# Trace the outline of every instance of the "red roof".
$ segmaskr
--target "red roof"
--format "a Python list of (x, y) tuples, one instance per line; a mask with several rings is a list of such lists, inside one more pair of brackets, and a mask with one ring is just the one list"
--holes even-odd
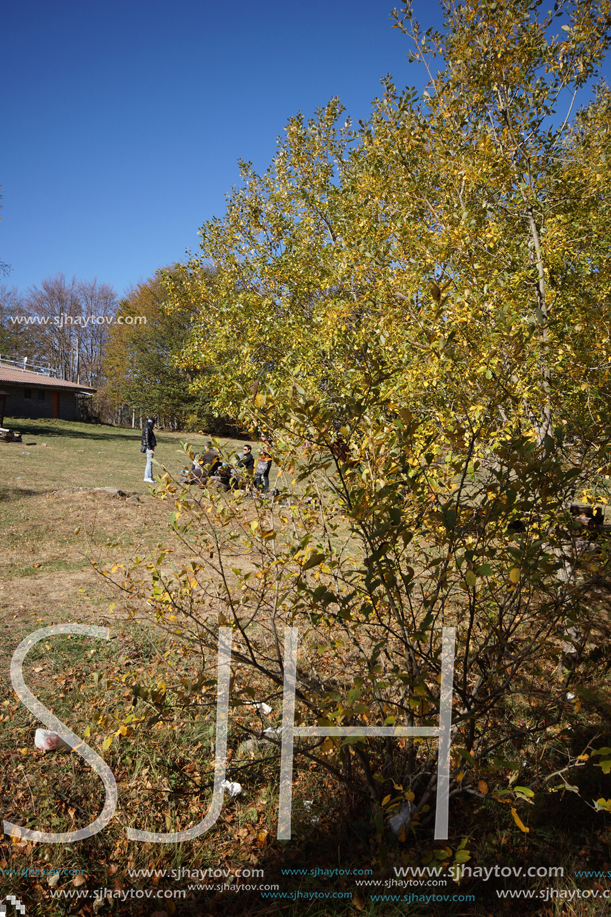
[(51, 389), (58, 389), (66, 391), (94, 393), (96, 389), (91, 387), (55, 378), (44, 374), (18, 369), (13, 367), (0, 364), (0, 384), (17, 384), (26, 386), (50, 388)]

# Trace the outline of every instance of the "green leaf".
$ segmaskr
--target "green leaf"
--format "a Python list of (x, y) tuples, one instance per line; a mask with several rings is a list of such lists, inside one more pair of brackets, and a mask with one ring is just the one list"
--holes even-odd
[(463, 748), (456, 747), (454, 750), (461, 757), (475, 767), (475, 761), (473, 757), (470, 752)]
[(440, 859), (438, 860), (443, 860), (447, 859), (452, 856), (452, 848), (448, 847), (440, 850), (435, 850), (434, 853), (435, 858)]
[(503, 768), (512, 770), (519, 771), (520, 767), (519, 762), (513, 762), (503, 758), (499, 756), (494, 756), (492, 760), (495, 766)]
[(302, 567), (302, 571), (305, 571), (309, 569), (322, 563), (325, 559), (325, 555), (321, 553), (314, 553), (309, 556), (305, 562)]

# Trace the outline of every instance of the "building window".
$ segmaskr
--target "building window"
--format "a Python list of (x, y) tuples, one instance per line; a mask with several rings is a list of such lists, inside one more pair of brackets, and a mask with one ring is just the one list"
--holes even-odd
[(32, 390), (29, 388), (25, 388), (24, 391), (24, 398), (27, 399), (31, 399), (32, 397)]
[(40, 400), (44, 400), (45, 398), (45, 391), (43, 390), (38, 390), (38, 399)]

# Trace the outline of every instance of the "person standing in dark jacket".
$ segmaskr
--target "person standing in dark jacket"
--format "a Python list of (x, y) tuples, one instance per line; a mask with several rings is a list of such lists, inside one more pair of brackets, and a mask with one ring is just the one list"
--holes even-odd
[(154, 455), (154, 451), (156, 447), (156, 440), (153, 429), (155, 422), (155, 418), (148, 418), (142, 432), (142, 447), (146, 452), (146, 464), (144, 480), (147, 483), (156, 483), (153, 477), (152, 460)]
[(238, 460), (238, 467), (243, 467), (249, 474), (253, 472), (254, 466), (254, 458), (252, 454), (252, 447), (248, 444), (243, 447), (242, 457)]

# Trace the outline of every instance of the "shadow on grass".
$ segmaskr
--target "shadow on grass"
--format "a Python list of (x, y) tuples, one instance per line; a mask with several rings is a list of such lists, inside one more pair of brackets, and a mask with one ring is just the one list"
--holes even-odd
[(5, 418), (5, 425), (12, 429), (18, 429), (22, 436), (23, 443), (2, 444), (11, 447), (22, 447), (25, 443), (25, 439), (37, 436), (42, 437), (65, 437), (72, 438), (76, 436), (93, 441), (106, 441), (111, 442), (117, 439), (132, 442), (140, 438), (141, 432), (138, 428), (132, 429), (119, 428), (109, 425), (91, 425), (59, 420), (39, 420), (27, 418)]
[[(129, 442), (139, 440), (142, 432), (140, 427), (131, 428), (119, 427), (109, 424), (91, 424), (63, 420), (24, 418), (7, 418), (4, 423), (7, 427), (18, 430), (22, 436), (22, 443), (4, 443), (9, 447), (22, 447), (28, 444), (24, 441), (29, 437), (72, 437), (77, 436), (94, 441), (112, 441), (117, 439)], [(171, 431), (155, 429), (156, 436), (177, 436), (186, 441), (199, 438), (210, 440), (217, 438), (248, 442), (258, 445), (258, 438), (232, 425), (228, 425), (219, 432), (210, 433), (199, 431)]]
[[(387, 831), (383, 841), (389, 855), (385, 868), (373, 864), (381, 849), (368, 805), (354, 800), (334, 786), (318, 787), (317, 823), (295, 793), (292, 840), (275, 840), (275, 819), (259, 818), (278, 805), (278, 765), (260, 773), (270, 789), (264, 803), (253, 800), (238, 820), (231, 800), (226, 797), (217, 830), (189, 845), (128, 845), (120, 819), (70, 853), (70, 865), (78, 855), (88, 878), (86, 888), (113, 887), (110, 876), (99, 877), (105, 866), (124, 858), (118, 878), (126, 889), (189, 889), (190, 899), (176, 899), (176, 914), (185, 917), (214, 914), (218, 917), (272, 917), (342, 917), (359, 913), (367, 917), (396, 917), (408, 913), (413, 917), (506, 917), (530, 914), (553, 917), (597, 917), (605, 912), (599, 902), (583, 900), (563, 910), (563, 902), (499, 897), (498, 892), (552, 888), (559, 890), (592, 889), (594, 880), (576, 872), (609, 868), (608, 813), (591, 811), (586, 802), (611, 795), (608, 777), (590, 761), (565, 775), (570, 788), (543, 796), (526, 766), (520, 780), (534, 785), (535, 803), (518, 808), (530, 831), (522, 834), (511, 816), (511, 807), (491, 797), (475, 798), (466, 792), (451, 801), (449, 846), (455, 851), (461, 838), (466, 836), (471, 857), (465, 866), (511, 869), (506, 878), (497, 874), (486, 880), (471, 878), (458, 886), (449, 876), (443, 884), (429, 876), (415, 883), (397, 883), (396, 865), (422, 865), (425, 852), (446, 846), (433, 840), (431, 829), (400, 843)], [(129, 661), (133, 671), (157, 658), (157, 643), (147, 643), (148, 629), (122, 636), (120, 645), (105, 645), (92, 656), (90, 643), (64, 640), (53, 652), (54, 666), (46, 675), (49, 690), (57, 691), (56, 674), (62, 677), (77, 664), (85, 666), (88, 680), (93, 666), (112, 675), (112, 664), (124, 672)], [(606, 726), (575, 729), (567, 743), (556, 742), (559, 771), (567, 752), (578, 756), (591, 741), (596, 749), (611, 744)], [(164, 767), (157, 758), (148, 789), (168, 794), (168, 803), (182, 792), (188, 799), (190, 782), (174, 783), (169, 778), (182, 770), (183, 762), (172, 757)], [(218, 869), (219, 877), (171, 876), (127, 875), (137, 856), (146, 857), (145, 868), (170, 870), (197, 862), (200, 868)], [(139, 738), (126, 745), (112, 767), (121, 783), (123, 799), (139, 768)], [(26, 733), (30, 742), (32, 727), (21, 709), (2, 729), (17, 729), (6, 751), (17, 765)], [(264, 875), (242, 881), (255, 889), (226, 890), (223, 870), (241, 864), (264, 871)], [(27, 914), (42, 917), (55, 913), (45, 882), (37, 900), (32, 882), (27, 881)], [(165, 910), (131, 898), (111, 910), (129, 917), (150, 917)], [(55, 806), (51, 791), (26, 785), (21, 807), (30, 807), (31, 798), (50, 800), (45, 818)], [(182, 751), (194, 764), (210, 753), (200, 745)], [(554, 878), (526, 875), (531, 868), (563, 868)], [(31, 655), (31, 663), (46, 659), (43, 644)], [(204, 815), (204, 807), (188, 816), (191, 825)], [(102, 678), (98, 702), (104, 704), (107, 690)], [(259, 842), (258, 833), (265, 824), (271, 832)], [(160, 818), (154, 830), (172, 829)], [(19, 848), (9, 849), (18, 865)], [(93, 917), (89, 906), (78, 913)], [(252, 832), (238, 827), (251, 822)], [(241, 777), (229, 767), (229, 778)], [(561, 775), (552, 784), (565, 785)], [(70, 892), (69, 880), (61, 879)], [(278, 889), (259, 889), (276, 884)]]
[(0, 491), (0, 503), (16, 502), (20, 500), (34, 497), (38, 497), (45, 494), (51, 494), (55, 493), (57, 488), (49, 488), (45, 490), (28, 489), (11, 487)]

